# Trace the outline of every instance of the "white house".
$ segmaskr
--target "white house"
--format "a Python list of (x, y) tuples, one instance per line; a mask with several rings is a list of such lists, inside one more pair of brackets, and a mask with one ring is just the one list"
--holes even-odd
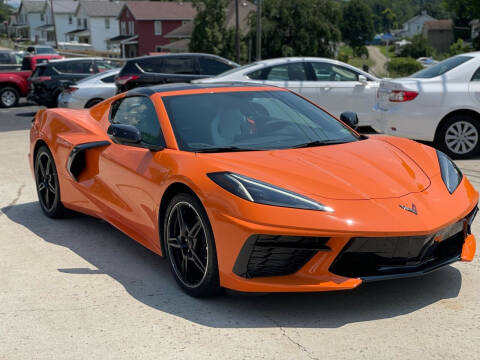
[(17, 13), (15, 29), (18, 36), (35, 41), (40, 37), (40, 31), (34, 30), (45, 24), (44, 12), (46, 5), (46, 1), (33, 1), (25, 0), (21, 2), (21, 3)]
[(426, 21), (430, 21), (437, 20), (426, 13), (427, 12), (423, 10), (421, 14), (414, 17), (403, 24), (403, 28), (399, 31), (395, 31), (395, 37), (399, 38), (404, 37), (410, 38), (418, 34), (422, 33), (423, 26)]
[[(64, 42), (69, 42), (74, 40), (74, 38), (66, 34), (71, 31), (76, 29), (76, 21), (75, 14), (79, 5), (79, 1), (61, 0), (54, 0), (53, 5), (55, 20), (55, 24), (57, 39), (57, 43)], [(49, 11), (51, 6), (48, 6)]]
[(106, 40), (119, 35), (119, 26), (117, 18), (122, 8), (123, 4), (119, 2), (101, 1), (80, 1), (75, 14), (76, 22), (75, 29), (66, 33), (70, 41), (74, 40), (80, 43), (87, 43), (92, 45), (94, 50), (99, 51), (110, 51), (110, 44)]

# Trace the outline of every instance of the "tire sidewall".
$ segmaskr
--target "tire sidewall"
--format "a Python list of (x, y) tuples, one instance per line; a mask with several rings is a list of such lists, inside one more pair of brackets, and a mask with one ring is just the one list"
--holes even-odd
[[(5, 87), (0, 89), (0, 106), (4, 108), (9, 108), (14, 107), (18, 104), (19, 100), (19, 94), (17, 90), (15, 88), (11, 87)], [(2, 100), (2, 96), (4, 92), (5, 92), (8, 91), (12, 92), (15, 96), (16, 99), (15, 100), (13, 104), (9, 105), (4, 104)]]
[[(474, 118), (470, 116), (465, 114), (456, 115), (446, 120), (440, 127), (435, 140), (435, 143), (437, 147), (449, 156), (454, 159), (466, 159), (470, 158), (474, 156), (480, 152), (480, 125), (478, 121)], [(467, 122), (471, 124), (475, 127), (477, 131), (479, 136), (478, 141), (474, 149), (469, 152), (465, 154), (459, 154), (455, 153), (449, 149), (447, 145), (445, 140), (446, 132), (449, 127), (455, 123), (460, 121)]]
[[(54, 159), (50, 151), (46, 146), (42, 146), (38, 151), (35, 160), (35, 164), (34, 168), (35, 174), (35, 183), (37, 194), (39, 200), (40, 206), (45, 214), (46, 215), (51, 218), (56, 218), (62, 216), (64, 212), (64, 208), (61, 202), (61, 196), (59, 183), (57, 170)], [(53, 165), (53, 174), (54, 180), (58, 195), (55, 199), (54, 205), (50, 211), (46, 209), (41, 199), (41, 195), (38, 188), (38, 178), (37, 178), (40, 156), (45, 153), (50, 159)]]
[[(164, 247), (164, 255), (167, 260), (171, 272), (179, 286), (188, 294), (195, 297), (205, 297), (214, 296), (220, 293), (219, 276), (215, 242), (209, 219), (200, 201), (193, 196), (187, 193), (181, 193), (173, 197), (168, 206), (163, 220), (162, 239)], [(206, 237), (208, 248), (207, 273), (201, 284), (195, 287), (188, 287), (179, 279), (169, 254), (168, 246), (165, 240), (167, 236), (168, 219), (175, 205), (180, 202), (188, 202), (196, 211), (200, 217), (205, 227)]]

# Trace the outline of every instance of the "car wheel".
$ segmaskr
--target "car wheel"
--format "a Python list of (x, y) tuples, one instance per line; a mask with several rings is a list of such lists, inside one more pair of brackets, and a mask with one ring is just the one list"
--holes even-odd
[(103, 99), (97, 98), (89, 100), (86, 104), (85, 107), (86, 108), (90, 108), (94, 106), (103, 101)]
[(452, 117), (443, 123), (439, 129), (435, 142), (437, 147), (451, 157), (458, 159), (463, 159), (471, 157), (478, 153), (480, 149), (480, 126), (477, 120), (468, 114), (463, 114)]
[(165, 254), (174, 278), (183, 290), (188, 294), (195, 297), (205, 297), (218, 295), (221, 291), (215, 244), (212, 230), (206, 213), (200, 202), (190, 194), (184, 193), (175, 196), (168, 205), (165, 216), (163, 234)]
[(19, 94), (17, 90), (15, 88), (11, 87), (4, 87), (0, 89), (0, 103), (1, 107), (8, 108), (12, 107), (17, 105), (19, 100)]
[(50, 151), (46, 146), (42, 146), (38, 151), (34, 165), (36, 186), (38, 196), (40, 205), (45, 215), (51, 218), (58, 218), (66, 215), (67, 211), (61, 203), (59, 182), (56, 167)]

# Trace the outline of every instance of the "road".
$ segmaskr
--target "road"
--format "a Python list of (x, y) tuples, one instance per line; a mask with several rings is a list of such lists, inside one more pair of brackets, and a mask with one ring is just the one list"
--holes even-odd
[(387, 72), (385, 66), (388, 60), (379, 49), (378, 47), (374, 46), (367, 46), (367, 47), (369, 53), (369, 57), (375, 62), (375, 66), (374, 64), (371, 69), (373, 73), (379, 77), (382, 77)]
[[(479, 359), (478, 351), (480, 335), (480, 263), (478, 254), (473, 263), (458, 263), (421, 278), (399, 280), (369, 284), (352, 291), (314, 294), (276, 294), (260, 296), (229, 294), (216, 299), (202, 300), (190, 298), (182, 293), (172, 279), (166, 262), (102, 221), (85, 216), (77, 216), (61, 220), (51, 220), (42, 215), (37, 202), (34, 185), (27, 163), (28, 129), (36, 107), (24, 106), (11, 110), (0, 109), (0, 283), (0, 360), (29, 359), (353, 359)], [(475, 185), (480, 189), (480, 158), (458, 163)], [(473, 225), (474, 234), (480, 235), (479, 218)]]

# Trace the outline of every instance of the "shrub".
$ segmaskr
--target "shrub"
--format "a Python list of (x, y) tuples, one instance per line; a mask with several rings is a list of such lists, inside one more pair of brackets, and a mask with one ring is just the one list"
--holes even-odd
[(349, 55), (345, 53), (341, 52), (343, 53), (339, 53), (337, 57), (337, 60), (342, 61), (340, 62), (348, 63), (349, 57)]
[(391, 61), (387, 63), (387, 69), (392, 77), (401, 76), (407, 76), (412, 74), (424, 68), (423, 66), (413, 58), (402, 58), (398, 57), (400, 58), (395, 58), (391, 59)]
[(428, 42), (428, 40), (420, 34), (414, 36), (411, 40), (411, 44), (406, 45), (401, 49), (400, 54), (401, 57), (410, 57), (415, 58), (424, 57), (428, 57), (432, 56), (433, 49)]
[(369, 58), (369, 54), (368, 50), (366, 46), (362, 46), (355, 49), (355, 54), (358, 58), (359, 57), (366, 59)]
[(450, 47), (450, 55), (452, 56), (465, 53), (473, 50), (471, 46), (467, 44), (466, 45), (462, 39), (458, 39), (457, 42), (453, 43)]

